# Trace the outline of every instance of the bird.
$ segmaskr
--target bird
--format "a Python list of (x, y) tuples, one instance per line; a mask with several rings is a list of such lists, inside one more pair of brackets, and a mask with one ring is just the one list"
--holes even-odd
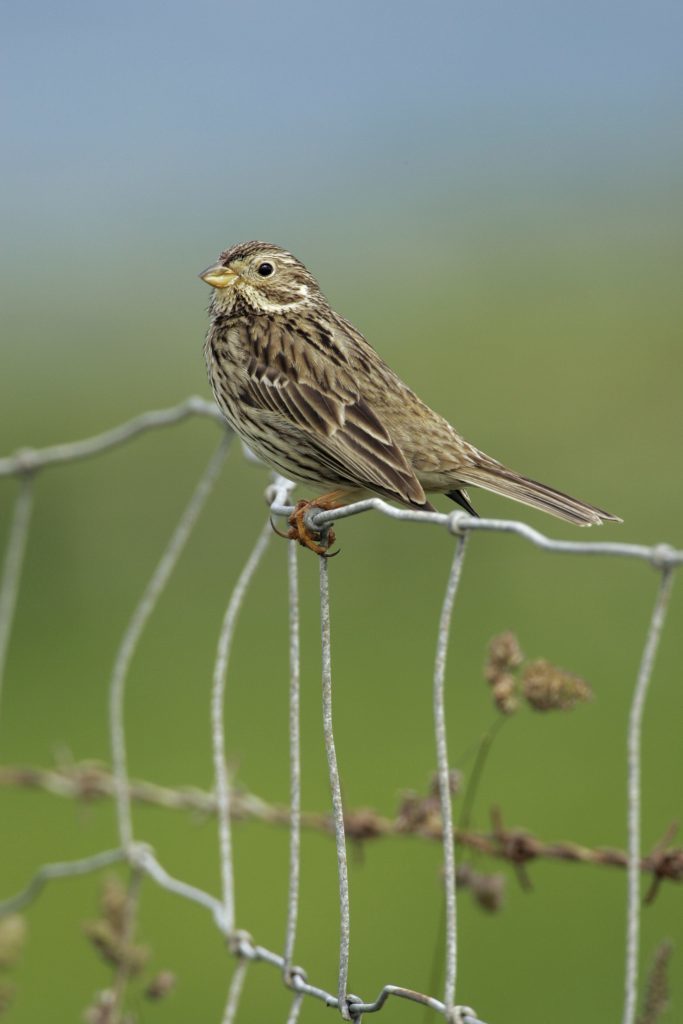
[(209, 306), (210, 323), (204, 347), (208, 376), (217, 405), (230, 426), (259, 458), (289, 480), (315, 488), (318, 497), (298, 502), (290, 518), (288, 536), (320, 555), (328, 555), (333, 533), (313, 530), (303, 518), (311, 508), (333, 509), (370, 495), (378, 495), (414, 509), (435, 511), (426, 495), (443, 493), (471, 516), (477, 516), (466, 488), (481, 487), (580, 526), (622, 521), (619, 517), (516, 472), (474, 446), (405, 384), (356, 328), (332, 308), (314, 276), (291, 252), (274, 244), (255, 240), (238, 243), (220, 253), (217, 261), (198, 276), (213, 289)]

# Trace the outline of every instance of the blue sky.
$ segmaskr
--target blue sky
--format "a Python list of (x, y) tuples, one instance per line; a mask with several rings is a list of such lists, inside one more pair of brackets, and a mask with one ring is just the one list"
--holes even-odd
[(233, 1), (71, 3), (11, 5), (4, 12), (5, 169), (10, 220), (20, 231), (22, 220), (58, 224), (78, 214), (92, 217), (94, 226), (156, 208), (180, 219), (209, 218), (230, 207), (249, 205), (281, 214), (283, 207), (328, 201), (344, 216), (387, 193), (446, 192), (475, 184), (498, 188), (522, 175), (536, 185), (547, 177), (589, 177), (605, 171), (628, 183), (629, 176), (663, 172), (680, 150), (683, 17), (678, 3), (544, 3), (358, 2), (237, 3)]

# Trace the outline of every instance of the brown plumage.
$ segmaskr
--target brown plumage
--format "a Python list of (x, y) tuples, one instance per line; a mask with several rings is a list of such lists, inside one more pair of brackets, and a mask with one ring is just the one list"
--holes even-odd
[(472, 484), (540, 509), (577, 525), (599, 524), (618, 517), (508, 469), (469, 443), (442, 417), (431, 409), (393, 372), (359, 332), (331, 308), (312, 275), (291, 253), (266, 242), (250, 241), (222, 252), (217, 263), (199, 276), (214, 287), (210, 308), (211, 322), (205, 345), (206, 366), (216, 400), (227, 421), (258, 456), (290, 480), (314, 486), (323, 496), (319, 502), (333, 508), (371, 492), (421, 509), (432, 509), (425, 494), (443, 492), (475, 515), (465, 488)]

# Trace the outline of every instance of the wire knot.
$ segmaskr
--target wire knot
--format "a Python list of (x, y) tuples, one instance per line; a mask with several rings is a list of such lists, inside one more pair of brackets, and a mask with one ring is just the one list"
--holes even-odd
[(285, 965), (283, 968), (283, 979), (285, 984), (295, 992), (301, 992), (307, 983), (307, 973), (303, 967), (296, 965)]
[(670, 545), (666, 543), (661, 543), (654, 546), (651, 555), (651, 563), (654, 568), (662, 570), (674, 568), (679, 562), (676, 550)]
[(38, 452), (32, 448), (27, 447), (18, 450), (14, 456), (14, 467), (16, 475), (26, 477), (32, 476), (39, 469), (41, 464)]
[(472, 518), (467, 512), (457, 510), (450, 513), (447, 520), (447, 528), (450, 533), (459, 536), (463, 536), (465, 532), (464, 527), (465, 523)]
[(351, 1021), (360, 1021), (362, 1017), (362, 1013), (357, 1007), (364, 1002), (359, 996), (348, 993), (340, 1007), (341, 1014), (344, 1020)]
[(245, 930), (235, 930), (228, 939), (228, 948), (231, 953), (239, 959), (252, 960), (256, 959), (256, 953), (252, 935)]

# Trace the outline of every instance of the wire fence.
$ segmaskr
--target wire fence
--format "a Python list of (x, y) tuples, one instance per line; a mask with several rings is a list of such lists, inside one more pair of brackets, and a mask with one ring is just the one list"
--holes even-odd
[[(451, 624), (470, 534), (480, 532), (510, 533), (550, 553), (636, 559), (649, 563), (659, 575), (659, 585), (634, 686), (628, 729), (628, 847), (625, 855), (608, 855), (567, 844), (546, 848), (530, 836), (512, 852), (504, 844), (478, 837), (493, 852), (518, 862), (540, 855), (623, 865), (627, 873), (625, 959), (625, 993), (621, 1024), (635, 1024), (637, 1008), (640, 914), (640, 871), (651, 870), (655, 880), (683, 877), (683, 855), (641, 856), (641, 736), (644, 708), (676, 571), (683, 563), (683, 552), (663, 544), (650, 547), (623, 543), (556, 541), (517, 521), (476, 519), (459, 510), (448, 514), (395, 508), (380, 499), (368, 499), (331, 512), (310, 511), (306, 523), (315, 530), (326, 530), (333, 521), (372, 510), (394, 519), (437, 526), (456, 537), (455, 550), (441, 611), (433, 676), (433, 704), (445, 897), (445, 956), (443, 992), (439, 998), (396, 985), (384, 985), (375, 999), (368, 1002), (348, 990), (350, 951), (350, 907), (346, 844), (353, 818), (344, 812), (334, 737), (328, 559), (319, 558), (323, 725), (330, 787), (339, 884), (339, 943), (337, 992), (315, 986), (294, 962), (299, 908), (301, 829), (312, 825), (302, 814), (299, 706), (300, 648), (296, 542), (288, 543), (290, 808), (285, 813), (233, 791), (226, 761), (225, 703), (231, 648), (242, 603), (273, 532), (265, 522), (230, 596), (220, 632), (214, 665), (211, 705), (214, 793), (178, 798), (180, 807), (200, 802), (217, 814), (222, 891), (219, 897), (169, 875), (149, 845), (135, 834), (131, 804), (136, 797), (170, 805), (179, 797), (151, 784), (132, 782), (128, 770), (124, 713), (128, 674), (137, 645), (219, 475), (232, 439), (226, 432), (209, 461), (126, 628), (115, 659), (109, 686), (109, 726), (113, 774), (91, 772), (88, 782), (115, 797), (119, 846), (78, 860), (44, 864), (20, 892), (0, 903), (0, 917), (19, 910), (34, 901), (47, 882), (95, 872), (117, 863), (128, 863), (133, 878), (148, 877), (164, 889), (207, 909), (236, 959), (221, 1024), (232, 1024), (237, 1015), (246, 971), (250, 963), (261, 962), (275, 966), (292, 995), (287, 1024), (296, 1022), (305, 996), (335, 1007), (347, 1022), (380, 1010), (391, 996), (429, 1006), (451, 1024), (484, 1024), (472, 1008), (456, 1003), (458, 951), (455, 838), (467, 842), (469, 837), (454, 830), (445, 705), (446, 662)], [(45, 469), (100, 455), (147, 432), (202, 415), (223, 423), (213, 404), (192, 397), (174, 408), (146, 413), (105, 433), (78, 442), (19, 452), (0, 461), (0, 476), (19, 479), (19, 490), (10, 524), (0, 587), (0, 695), (31, 519), (34, 478)], [(231, 831), (234, 812), (245, 811), (268, 820), (287, 820), (290, 836), (287, 913), (282, 954), (263, 947), (235, 925), (235, 890)], [(78, 795), (78, 779), (60, 772), (27, 773), (4, 769), (4, 782), (40, 786), (67, 795)], [(271, 516), (289, 516), (291, 483), (277, 476), (268, 492)], [(118, 985), (113, 997), (118, 1000), (125, 985)]]

